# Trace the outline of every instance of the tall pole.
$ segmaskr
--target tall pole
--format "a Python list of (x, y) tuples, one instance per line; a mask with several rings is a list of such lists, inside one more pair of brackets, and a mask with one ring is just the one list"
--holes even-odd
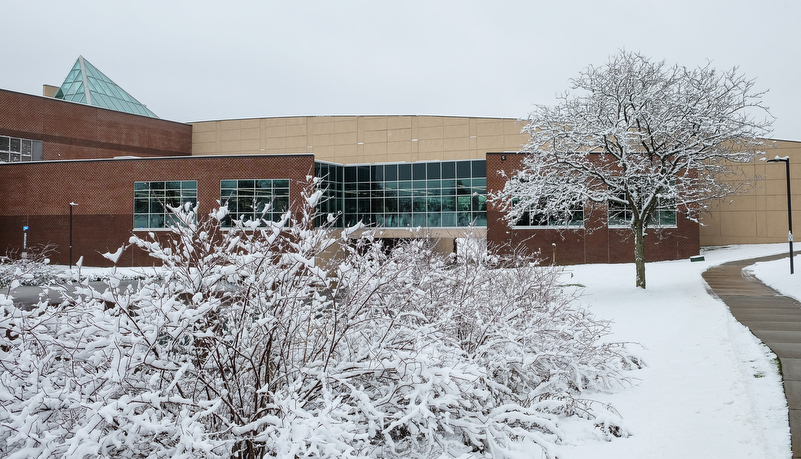
[(792, 218), (791, 195), (791, 187), (790, 172), (789, 157), (785, 161), (786, 171), (788, 214), (788, 224), (789, 228), (788, 237), (789, 246), (790, 266), (790, 273), (793, 274), (794, 272), (793, 257), (793, 235)]
[(70, 201), (69, 208), (69, 266), (70, 272), (72, 269), (72, 264), (73, 256), (72, 252), (73, 242), (73, 208), (79, 204)]
[(789, 157), (782, 158), (777, 156), (777, 157), (766, 162), (784, 162), (786, 167), (786, 177), (788, 220), (788, 225), (789, 229), (788, 236), (789, 249), (790, 269), (790, 274), (794, 274), (793, 245), (792, 213), (791, 200), (791, 183), (790, 172)]

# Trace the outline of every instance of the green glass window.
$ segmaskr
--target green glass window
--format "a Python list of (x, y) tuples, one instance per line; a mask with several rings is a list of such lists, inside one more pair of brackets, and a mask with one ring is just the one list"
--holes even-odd
[(315, 166), (316, 177), (332, 176), (332, 169), (337, 167), (343, 182), (327, 181), (324, 201), (333, 200), (337, 205), (320, 205), (317, 210), (323, 213), (335, 209), (344, 216), (337, 221), (350, 226), (360, 220), (369, 225), (377, 225), (389, 228), (400, 228), (413, 226), (430, 227), (455, 227), (473, 225), (486, 226), (486, 168), (484, 160), (463, 160), (459, 161), (432, 161), (426, 162), (345, 166), (319, 162)]
[[(677, 223), (677, 208), (674, 201), (659, 199), (656, 210), (651, 217), (648, 226), (653, 227), (661, 227), (663, 228), (676, 227)], [(633, 213), (627, 205), (613, 201), (609, 201), (608, 206), (608, 223), (609, 227), (630, 227), (633, 220)]]
[(265, 226), (267, 221), (279, 221), (284, 213), (289, 210), (289, 179), (244, 179), (242, 180), (220, 180), (220, 203), (228, 207), (228, 215), (224, 217), (221, 223), (223, 227), (232, 227), (235, 221), (248, 222), (259, 222), (259, 226)]
[[(355, 171), (350, 171), (354, 176), (348, 178), (352, 179), (347, 187), (344, 186), (345, 174), (345, 168), (341, 165), (323, 162), (315, 162), (315, 177), (320, 178), (319, 188), (324, 190), (324, 194), (317, 206), (317, 215), (315, 219), (315, 225), (320, 226), (328, 223), (329, 214), (335, 218), (333, 226), (338, 227), (342, 227), (344, 223), (342, 216), (344, 213), (343, 207), (346, 201), (345, 197), (348, 196), (356, 197), (357, 184), (355, 180)], [(277, 183), (279, 189), (288, 191), (289, 187), (287, 180), (282, 180)]]
[[(582, 227), (584, 224), (584, 211), (582, 206), (577, 205), (572, 208), (569, 216), (562, 218), (555, 216), (547, 216), (543, 214), (530, 211), (524, 212), (515, 224), (514, 227)], [(482, 208), (482, 212), (486, 212), (486, 195), (483, 200), (479, 199), (475, 204)]]
[(144, 181), (134, 183), (133, 225), (135, 230), (146, 229), (164, 229), (179, 223), (171, 208), (179, 208), (187, 204), (196, 207), (197, 199), (197, 181)]

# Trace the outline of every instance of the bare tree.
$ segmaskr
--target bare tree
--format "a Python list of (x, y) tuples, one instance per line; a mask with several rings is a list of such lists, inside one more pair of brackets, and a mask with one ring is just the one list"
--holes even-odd
[(754, 91), (754, 80), (744, 77), (736, 67), (723, 72), (716, 71), (710, 64), (696, 68), (653, 62), (640, 54), (621, 51), (600, 67), (590, 66), (571, 81), (574, 93), (565, 92), (554, 107), (536, 106), (525, 129), (532, 136), (524, 151), (527, 155), (523, 167), (494, 198), (508, 211), (507, 217), (512, 223), (528, 212), (548, 218), (568, 221), (575, 210), (584, 207), (607, 210), (613, 223), (628, 226), (634, 234), (637, 287), (646, 288), (644, 239), (647, 228), (674, 224), (680, 215), (695, 221), (707, 201), (736, 194), (750, 182), (734, 164), (753, 160), (774, 120), (762, 102), (764, 92)]

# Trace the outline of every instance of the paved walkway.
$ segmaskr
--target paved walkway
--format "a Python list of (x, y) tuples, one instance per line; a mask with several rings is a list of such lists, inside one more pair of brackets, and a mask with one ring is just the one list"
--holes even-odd
[(787, 258), (787, 254), (731, 262), (710, 269), (703, 273), (703, 277), (715, 295), (727, 305), (736, 319), (748, 328), (773, 351), (780, 360), (784, 387), (789, 409), (789, 417), (793, 458), (801, 458), (801, 302), (784, 296), (741, 271), (746, 267), (758, 262)]

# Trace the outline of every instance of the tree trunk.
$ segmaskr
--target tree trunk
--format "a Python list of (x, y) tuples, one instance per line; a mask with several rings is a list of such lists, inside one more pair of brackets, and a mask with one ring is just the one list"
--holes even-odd
[(634, 227), (635, 251), (636, 284), (636, 287), (646, 289), (645, 261), (644, 236), (644, 229), (642, 223), (635, 223)]

